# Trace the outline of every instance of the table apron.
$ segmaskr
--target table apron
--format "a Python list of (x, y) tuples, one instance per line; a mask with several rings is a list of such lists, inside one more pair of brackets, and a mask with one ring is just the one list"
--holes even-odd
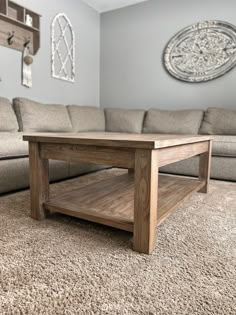
[(209, 147), (210, 141), (202, 141), (204, 142), (199, 142), (195, 143), (187, 144), (180, 145), (164, 148), (159, 149), (158, 166), (160, 167), (192, 157), (209, 151)]
[[(62, 144), (40, 143), (40, 157), (43, 159), (59, 160), (73, 162), (83, 162), (88, 163), (103, 164), (120, 167), (129, 168), (134, 168), (135, 154), (135, 149), (119, 148), (111, 148), (96, 146), (91, 146), (71, 144)], [(208, 151), (210, 141), (204, 141), (195, 143), (179, 145), (165, 148), (158, 149), (158, 167), (160, 167), (192, 157)]]
[(73, 162), (82, 162), (89, 163), (102, 164), (120, 167), (129, 168), (134, 168), (134, 156), (135, 152), (133, 149), (113, 148), (91, 146), (71, 144), (60, 144), (40, 143), (40, 159), (46, 159), (59, 160)]

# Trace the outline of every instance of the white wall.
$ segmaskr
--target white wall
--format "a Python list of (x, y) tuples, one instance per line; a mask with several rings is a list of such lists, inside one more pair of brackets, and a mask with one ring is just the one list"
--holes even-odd
[[(21, 85), (21, 52), (0, 46), (0, 76), (3, 80), (0, 83), (0, 96), (12, 98), (18, 96), (22, 96), (41, 101), (48, 102), (70, 104), (99, 105), (99, 78), (100, 62), (99, 58), (100, 54), (100, 17), (98, 13), (80, 0), (15, 0), (20, 4), (29, 8), (42, 15), (41, 24), (41, 47), (34, 59), (33, 70), (33, 87), (29, 89)], [(66, 13), (74, 28), (76, 36), (76, 78), (74, 84), (51, 78), (50, 26), (54, 16), (60, 12)]]
[(236, 108), (236, 68), (222, 77), (209, 82), (192, 84), (179, 81), (170, 76), (165, 70), (162, 63), (163, 51), (171, 37), (183, 28), (194, 23), (206, 20), (224, 20), (236, 25), (236, 0), (199, 0), (195, 1), (187, 0), (150, 0), (141, 4), (102, 14), (101, 19), (101, 105), (102, 107), (147, 108), (153, 107), (167, 109), (194, 108), (205, 108), (212, 106)]
[[(163, 50), (170, 38), (179, 30), (186, 26), (199, 21), (211, 19), (218, 19), (227, 21), (236, 25), (236, 0), (200, 0), (196, 1), (182, 0), (177, 1), (169, 0), (151, 0), (137, 5), (101, 14), (101, 61), (100, 58), (100, 15), (81, 0), (14, 0), (42, 14), (41, 27), (41, 47), (35, 58), (33, 66), (33, 87), (29, 89), (21, 85), (21, 52), (0, 46), (0, 76), (2, 80), (0, 84), (0, 96), (12, 98), (16, 96), (22, 96), (45, 102), (71, 104), (98, 105), (100, 100), (101, 106), (112, 107), (146, 108), (155, 107), (170, 109), (179, 108), (205, 108), (209, 106), (219, 106), (231, 108), (236, 108), (236, 94), (235, 90), (236, 74), (236, 68), (222, 77), (209, 82), (197, 84), (191, 84), (179, 81), (171, 77), (163, 68), (162, 59)], [(76, 35), (76, 82), (73, 84), (51, 78), (51, 70), (50, 27), (52, 19), (59, 11), (67, 14), (73, 24)]]

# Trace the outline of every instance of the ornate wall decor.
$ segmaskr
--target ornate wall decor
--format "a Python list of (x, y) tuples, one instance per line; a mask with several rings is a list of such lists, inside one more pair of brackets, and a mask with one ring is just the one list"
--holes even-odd
[(51, 40), (52, 48), (52, 76), (55, 78), (68, 81), (73, 83), (75, 79), (75, 37), (72, 25), (66, 15), (60, 12), (54, 19), (52, 23), (52, 36)]
[(208, 21), (204, 22), (198, 23), (185, 28), (174, 36), (170, 41), (167, 46), (164, 53), (164, 64), (169, 73), (180, 80), (191, 82), (199, 82), (211, 80), (221, 76), (233, 68), (236, 64), (236, 27), (233, 25), (226, 22), (218, 21)]

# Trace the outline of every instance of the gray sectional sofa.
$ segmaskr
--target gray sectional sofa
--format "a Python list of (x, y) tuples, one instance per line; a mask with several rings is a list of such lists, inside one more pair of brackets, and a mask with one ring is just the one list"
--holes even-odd
[[(212, 166), (211, 173), (212, 178), (236, 181), (236, 110), (230, 110), (210, 108), (205, 112), (198, 110), (170, 111), (153, 109), (153, 110), (104, 109), (93, 107), (70, 105), (43, 104), (24, 98), (15, 98), (12, 103), (5, 98), (0, 98), (0, 194), (28, 187), (28, 150), (27, 143), (22, 141), (23, 133), (42, 132), (61, 132), (65, 133), (96, 132), (114, 133), (112, 132), (171, 134), (210, 134), (214, 136)], [(70, 163), (59, 161), (50, 161), (50, 181), (65, 179), (107, 167), (105, 166), (86, 163)], [(162, 168), (161, 172), (194, 176), (198, 175), (198, 156)]]

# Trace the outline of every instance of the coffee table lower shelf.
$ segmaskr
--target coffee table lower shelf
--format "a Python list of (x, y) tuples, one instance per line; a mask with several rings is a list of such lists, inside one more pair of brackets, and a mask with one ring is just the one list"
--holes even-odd
[[(50, 199), (44, 203), (44, 207), (51, 212), (57, 212), (98, 223), (110, 226), (131, 232), (133, 231), (134, 203), (134, 176), (130, 174), (123, 174), (125, 175), (115, 176), (113, 178), (93, 183), (76, 190), (71, 191), (59, 196)], [(185, 200), (194, 192), (200, 190), (206, 182), (195, 179), (173, 176), (159, 175), (158, 202), (157, 224), (159, 224), (165, 219)]]

